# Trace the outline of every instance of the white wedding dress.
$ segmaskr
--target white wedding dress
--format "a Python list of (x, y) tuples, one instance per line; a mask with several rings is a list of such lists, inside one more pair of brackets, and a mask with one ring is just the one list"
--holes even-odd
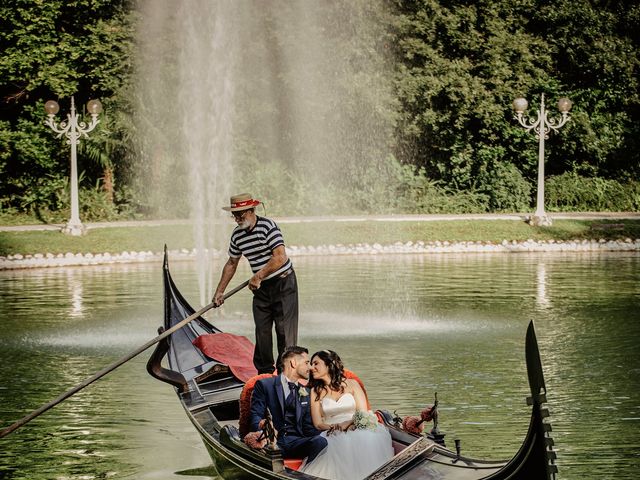
[[(327, 448), (310, 463), (302, 466), (299, 471), (325, 479), (336, 480), (356, 480), (363, 479), (392, 458), (394, 454), (391, 436), (385, 427), (378, 424), (375, 430), (364, 429), (350, 430), (346, 432), (339, 432), (328, 435), (324, 431), (328, 442)], [(322, 407), (325, 423), (330, 424), (340, 423), (352, 419), (356, 405), (355, 399), (351, 393), (345, 393), (337, 401), (326, 396), (322, 401)]]

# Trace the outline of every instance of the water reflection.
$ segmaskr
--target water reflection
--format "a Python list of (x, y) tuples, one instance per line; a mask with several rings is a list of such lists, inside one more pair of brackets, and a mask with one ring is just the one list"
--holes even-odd
[(551, 306), (547, 295), (547, 276), (546, 267), (544, 263), (537, 264), (537, 288), (536, 303), (539, 309), (545, 309)]
[(81, 279), (77, 277), (79, 274), (77, 269), (67, 269), (68, 283), (71, 296), (71, 308), (69, 312), (69, 316), (74, 317), (79, 317), (83, 315), (84, 308), (83, 305), (83, 288)]
[[(507, 458), (515, 452), (527, 430), (528, 414), (523, 338), (528, 319), (535, 318), (546, 377), (561, 479), (632, 477), (640, 466), (640, 363), (637, 358), (637, 345), (640, 340), (640, 256), (635, 254), (561, 255), (391, 256), (295, 259), (301, 298), (300, 342), (313, 350), (332, 348), (365, 380), (373, 405), (415, 415), (438, 392), (441, 408), (441, 427), (448, 439), (461, 438), (464, 452), (480, 457)], [(43, 404), (152, 338), (163, 316), (160, 265), (143, 264), (6, 272), (0, 272), (0, 424), (6, 425)], [(0, 450), (0, 478), (185, 478), (173, 472), (184, 471), (200, 473), (211, 462), (201, 442), (169, 388), (149, 378), (145, 370), (145, 353), (13, 434)], [(251, 294), (245, 289), (208, 317), (224, 330), (254, 338), (249, 307)], [(172, 263), (173, 278), (194, 307), (200, 306), (199, 282), (192, 263)], [(243, 265), (236, 277), (238, 283), (251, 274)]]

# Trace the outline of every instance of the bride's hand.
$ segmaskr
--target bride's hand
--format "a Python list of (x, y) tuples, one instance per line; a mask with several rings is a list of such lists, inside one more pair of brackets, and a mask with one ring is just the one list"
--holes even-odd
[(347, 432), (350, 428), (352, 424), (352, 421), (346, 421), (341, 423), (340, 422), (339, 427), (340, 431), (345, 432)]
[(352, 426), (352, 422), (350, 421), (346, 421), (344, 422), (330, 425), (327, 431), (327, 435), (329, 435), (333, 434), (337, 432), (347, 432), (350, 428)]

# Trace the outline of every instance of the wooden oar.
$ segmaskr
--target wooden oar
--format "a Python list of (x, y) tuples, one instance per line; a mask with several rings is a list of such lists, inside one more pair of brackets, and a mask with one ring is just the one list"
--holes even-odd
[[(196, 312), (175, 325), (129, 354), (98, 372), (78, 385), (67, 391), (59, 396), (8, 427), (0, 431), (0, 438), (7, 436), (14, 431), (30, 421), (76, 393), (120, 366), (138, 355), (150, 347), (184, 326), (209, 310), (216, 307), (214, 303), (211, 303)], [(249, 282), (249, 279), (224, 295), (225, 300), (247, 286)]]

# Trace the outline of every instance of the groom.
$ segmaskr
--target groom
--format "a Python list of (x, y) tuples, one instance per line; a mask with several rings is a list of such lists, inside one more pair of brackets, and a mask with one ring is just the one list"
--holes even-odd
[(313, 425), (310, 412), (310, 398), (308, 390), (297, 383), (301, 379), (308, 379), (310, 367), (307, 348), (298, 346), (285, 347), (281, 357), (283, 372), (275, 377), (265, 378), (256, 382), (253, 392), (251, 402), (250, 419), (251, 431), (259, 431), (263, 426), (267, 408), (271, 413), (274, 427), (277, 432), (277, 444), (282, 451), (283, 458), (302, 458), (307, 457), (307, 463), (313, 461), (324, 449), (327, 445), (327, 441)]

